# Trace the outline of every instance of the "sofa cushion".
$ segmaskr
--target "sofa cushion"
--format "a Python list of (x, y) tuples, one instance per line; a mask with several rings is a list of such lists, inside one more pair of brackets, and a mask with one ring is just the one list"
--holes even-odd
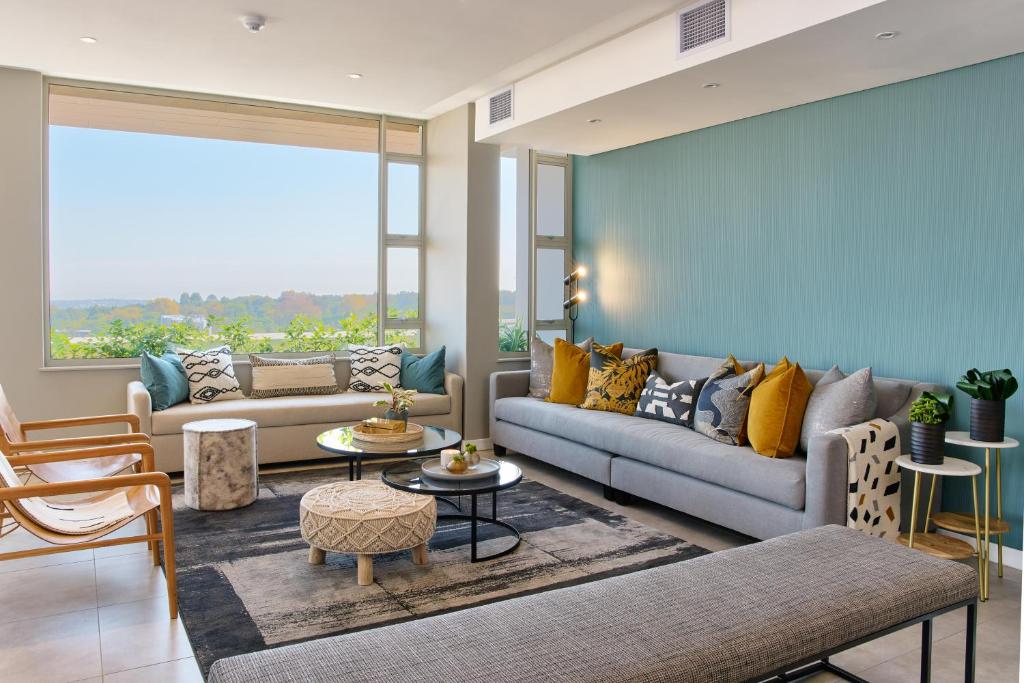
[(494, 412), (497, 419), (578, 442), (596, 449), (663, 468), (799, 510), (804, 508), (806, 463), (804, 456), (782, 459), (763, 458), (748, 447), (738, 447), (717, 442), (682, 426), (615, 413), (584, 410), (566, 405), (549, 403), (526, 397), (508, 397), (495, 401)]
[[(379, 415), (382, 409), (371, 406), (375, 400), (387, 398), (386, 394), (375, 392), (348, 392), (328, 395), (298, 396), (218, 402), (199, 405), (183, 403), (153, 414), (152, 419), (153, 434), (179, 434), (184, 423), (195, 420), (226, 418), (241, 418), (254, 420), (260, 428), (298, 425), (352, 422)], [(450, 413), (451, 399), (448, 395), (424, 394), (415, 394), (415, 403), (410, 409), (410, 417), (446, 414)]]

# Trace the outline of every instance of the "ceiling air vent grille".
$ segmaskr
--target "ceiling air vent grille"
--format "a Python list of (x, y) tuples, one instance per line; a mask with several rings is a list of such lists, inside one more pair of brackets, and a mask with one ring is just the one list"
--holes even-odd
[(683, 55), (728, 40), (730, 32), (730, 0), (708, 0), (682, 9), (678, 14), (678, 27), (679, 31), (678, 54)]
[(510, 87), (489, 97), (489, 123), (493, 125), (499, 122), (511, 119), (513, 115), (513, 95), (512, 88)]

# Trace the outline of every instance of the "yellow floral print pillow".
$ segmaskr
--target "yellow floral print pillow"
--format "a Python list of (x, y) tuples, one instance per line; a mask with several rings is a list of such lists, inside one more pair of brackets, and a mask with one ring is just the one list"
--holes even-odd
[(608, 348), (596, 343), (592, 346), (586, 396), (580, 408), (613, 412), (633, 415), (649, 374), (657, 368), (658, 349), (650, 349), (640, 352), (625, 360), (621, 359)]

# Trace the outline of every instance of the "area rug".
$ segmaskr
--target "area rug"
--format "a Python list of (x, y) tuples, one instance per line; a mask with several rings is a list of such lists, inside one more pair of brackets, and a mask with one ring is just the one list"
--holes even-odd
[[(355, 556), (328, 552), (326, 565), (309, 565), (308, 548), (298, 530), (299, 498), (312, 487), (347, 477), (347, 470), (331, 469), (261, 476), (259, 500), (247, 508), (224, 512), (198, 512), (184, 506), (180, 494), (176, 496), (175, 515), (180, 615), (204, 675), (216, 659), (296, 642), (413, 619), (690, 559), (709, 551), (530, 480), (499, 494), (499, 518), (514, 524), (522, 534), (522, 544), (512, 554), (485, 562), (469, 563), (469, 523), (441, 522), (429, 545), (429, 565), (413, 565), (408, 552), (374, 556), (374, 584), (362, 588), (356, 584)], [(482, 524), (480, 552), (486, 553), (507, 544), (500, 532)], [(481, 496), (481, 506), (489, 512), (490, 496)], [(380, 476), (371, 470), (363, 478)]]

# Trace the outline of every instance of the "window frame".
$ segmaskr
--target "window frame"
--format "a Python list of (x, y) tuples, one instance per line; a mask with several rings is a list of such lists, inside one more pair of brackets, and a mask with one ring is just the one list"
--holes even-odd
[[(43, 369), (122, 368), (138, 368), (140, 363), (138, 358), (92, 358), (56, 359), (52, 357), (50, 273), (51, 269), (50, 230), (50, 131), (49, 104), (51, 86), (65, 86), (77, 88), (254, 106), (373, 120), (378, 121), (378, 272), (377, 285), (378, 345), (384, 345), (386, 329), (418, 330), (419, 346), (406, 348), (410, 353), (421, 353), (426, 346), (424, 321), (425, 289), (426, 170), (427, 122), (423, 120), (274, 101), (52, 77), (44, 77), (43, 82), (42, 103), (42, 207), (41, 236), (43, 276), (42, 327), (42, 365)], [(419, 230), (417, 235), (387, 235), (387, 166), (389, 161), (419, 164)], [(388, 246), (417, 248), (419, 256), (417, 317), (412, 319), (387, 319), (387, 250)], [(386, 147), (388, 122), (420, 126), (420, 154), (388, 153)], [(266, 355), (278, 357), (301, 358), (326, 353), (321, 352), (274, 352)], [(233, 354), (234, 362), (248, 364), (248, 354)], [(341, 359), (347, 357), (347, 349), (334, 350)]]
[[(564, 309), (562, 319), (541, 320), (537, 319), (537, 254), (539, 249), (562, 249), (564, 257), (563, 262), (563, 273), (568, 274), (572, 267), (572, 164), (570, 155), (558, 155), (540, 152), (530, 149), (530, 288), (530, 327), (527, 337), (532, 340), (535, 334), (542, 331), (560, 331), (569, 336), (570, 324), (568, 311)], [(560, 166), (564, 168), (564, 199), (565, 227), (563, 236), (538, 235), (537, 230), (537, 185), (538, 169), (540, 165)], [(565, 299), (566, 290), (564, 284), (562, 298)]]
[[(498, 361), (528, 360), (530, 356), (530, 341), (532, 337), (532, 272), (533, 252), (532, 241), (527, 237), (531, 244), (527, 247), (528, 275), (525, 283), (520, 283), (518, 276), (516, 285), (517, 289), (524, 286), (529, 289), (526, 296), (527, 300), (527, 311), (523, 323), (526, 327), (527, 344), (525, 350), (512, 352), (496, 350)], [(518, 216), (520, 188), (520, 165), (524, 160), (527, 166), (526, 173), (528, 179), (532, 171), (528, 168), (532, 165), (533, 151), (525, 148), (526, 158), (522, 158), (519, 148), (515, 147), (514, 154), (504, 158), (513, 158), (516, 162), (516, 204), (517, 208), (516, 231), (516, 240), (518, 241), (519, 218)], [(525, 188), (528, 194), (527, 200), (527, 232), (532, 234), (532, 183), (528, 180)], [(500, 247), (501, 231), (499, 214), (498, 230), (499, 234), (498, 275), (500, 279), (501, 265), (501, 256)], [(499, 305), (500, 310), (501, 285), (499, 279), (498, 291)], [(517, 250), (517, 261), (516, 265), (517, 275), (519, 267)], [(500, 209), (500, 188), (499, 190), (499, 213)]]

